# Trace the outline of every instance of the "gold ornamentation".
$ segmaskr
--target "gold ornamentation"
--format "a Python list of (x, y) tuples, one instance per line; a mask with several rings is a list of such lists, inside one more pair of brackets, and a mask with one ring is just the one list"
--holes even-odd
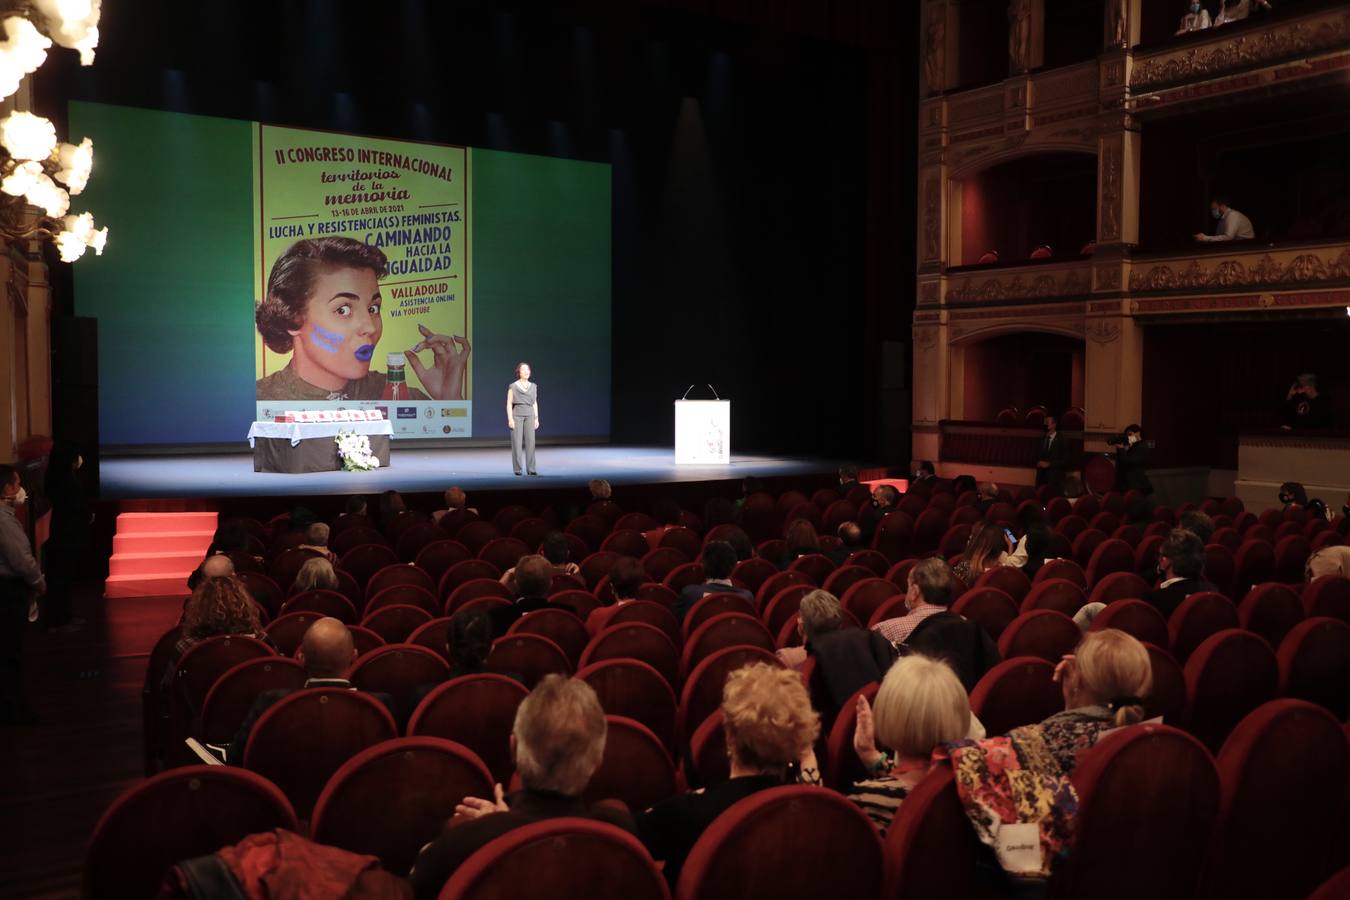
[(1350, 278), (1350, 246), (1346, 246), (1334, 260), (1328, 261), (1314, 252), (1299, 254), (1287, 263), (1282, 263), (1267, 253), (1250, 267), (1240, 259), (1223, 259), (1210, 268), (1201, 264), (1199, 260), (1192, 260), (1184, 271), (1178, 273), (1166, 264), (1155, 265), (1145, 270), (1132, 272), (1129, 281), (1130, 291), (1155, 291), (1185, 289), (1225, 288), (1332, 281)]
[(940, 182), (935, 176), (926, 181), (925, 194), (924, 253), (923, 260), (933, 260), (939, 257), (940, 201)]
[(1026, 282), (1021, 274), (1014, 275), (1010, 281), (1005, 282), (999, 278), (989, 278), (977, 284), (973, 281), (949, 288), (946, 299), (950, 302), (966, 303), (964, 302), (983, 303), (1003, 300), (1066, 296), (1089, 293), (1091, 289), (1091, 276), (1089, 271), (1070, 271), (1061, 281), (1049, 273), (1043, 273)]
[(914, 341), (916, 350), (926, 352), (931, 350), (936, 346), (938, 338), (938, 329), (934, 327), (928, 327), (920, 328), (916, 327), (914, 330)]
[(1121, 326), (1116, 322), (1106, 319), (1093, 319), (1086, 324), (1085, 331), (1087, 338), (1098, 344), (1104, 345), (1119, 339), (1121, 332)]
[(1120, 270), (1118, 266), (1114, 265), (1096, 269), (1096, 278), (1098, 290), (1106, 291), (1119, 290), (1121, 282), (1120, 277)]
[(931, 96), (939, 93), (945, 89), (945, 8), (939, 3), (930, 7), (925, 36), (924, 61), (926, 95)]
[(939, 284), (935, 281), (929, 281), (921, 284), (919, 289), (920, 301), (929, 304), (936, 303), (938, 299), (938, 290)]
[(1116, 60), (1108, 63), (1104, 66), (1103, 73), (1103, 86), (1108, 87), (1118, 87), (1123, 83), (1124, 77), (1124, 60)]
[(1120, 236), (1121, 166), (1121, 149), (1119, 143), (1112, 141), (1104, 145), (1101, 166), (1102, 170), (1101, 207), (1101, 238), (1103, 242), (1118, 241)]

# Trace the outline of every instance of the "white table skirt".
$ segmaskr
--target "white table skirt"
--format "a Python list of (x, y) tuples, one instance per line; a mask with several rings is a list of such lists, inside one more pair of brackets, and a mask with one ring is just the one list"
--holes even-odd
[(293, 447), (298, 445), (301, 440), (314, 438), (335, 437), (340, 431), (347, 431), (365, 435), (393, 435), (392, 423), (383, 419), (379, 421), (333, 422), (305, 423), (284, 423), (256, 421), (251, 424), (248, 434), (249, 447), (254, 447), (255, 438), (288, 439)]

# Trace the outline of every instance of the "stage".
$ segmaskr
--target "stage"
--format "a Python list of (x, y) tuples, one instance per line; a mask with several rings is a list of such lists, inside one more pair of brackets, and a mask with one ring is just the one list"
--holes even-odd
[(767, 478), (832, 473), (838, 464), (826, 460), (768, 455), (735, 454), (728, 465), (676, 465), (672, 448), (604, 445), (568, 446), (541, 445), (538, 449), (538, 477), (512, 475), (509, 447), (422, 449), (395, 442), (390, 467), (368, 472), (328, 472), (289, 474), (254, 472), (252, 453), (105, 457), (100, 462), (100, 494), (102, 500), (375, 494), (391, 489), (409, 493), (439, 492), (454, 484), (467, 490), (568, 489), (585, 485), (591, 478), (606, 478), (613, 486), (719, 481), (753, 476)]

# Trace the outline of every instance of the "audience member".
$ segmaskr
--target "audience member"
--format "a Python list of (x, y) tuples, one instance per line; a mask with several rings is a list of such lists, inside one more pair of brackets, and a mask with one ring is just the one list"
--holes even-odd
[(935, 468), (933, 462), (926, 460), (911, 461), (910, 470), (911, 474), (910, 479), (910, 483), (915, 483), (925, 481), (935, 477)]
[(859, 517), (858, 523), (862, 532), (862, 541), (867, 546), (871, 546), (872, 540), (881, 521), (887, 514), (893, 511), (899, 500), (899, 492), (890, 484), (881, 484), (873, 489), (870, 505), (864, 507)]
[[(214, 533), (212, 541), (207, 550), (202, 563), (189, 575), (188, 582), (189, 591), (194, 590), (203, 577), (218, 577), (225, 575), (233, 575), (235, 570), (230, 554), (242, 554), (250, 556), (261, 565), (263, 559), (248, 552), (248, 531), (243, 525), (236, 521), (222, 523)], [(204, 571), (205, 563), (216, 555), (232, 561), (228, 571), (221, 571), (219, 561), (211, 576), (207, 576)]]
[(1124, 430), (1122, 442), (1114, 444), (1116, 469), (1115, 476), (1115, 489), (1121, 492), (1136, 491), (1145, 496), (1153, 494), (1153, 487), (1146, 473), (1149, 454), (1149, 447), (1142, 437), (1141, 426), (1132, 423)]
[(1265, 11), (1271, 11), (1272, 7), (1267, 0), (1220, 0), (1220, 9), (1212, 24), (1216, 27), (1246, 19), (1250, 14), (1253, 3)]
[(444, 516), (462, 509), (467, 509), (467, 497), (464, 490), (456, 486), (446, 489), (443, 496), (446, 506), (444, 510), (434, 511), (431, 516), (433, 522), (439, 522)]
[(1297, 429), (1330, 429), (1332, 425), (1332, 412), (1329, 398), (1319, 391), (1317, 375), (1310, 373), (1304, 373), (1299, 375), (1287, 393), (1282, 410), (1282, 428), (1286, 430)]
[(170, 653), (164, 678), (165, 683), (169, 681), (178, 662), (191, 647), (208, 638), (226, 635), (245, 635), (271, 644), (261, 625), (257, 605), (241, 582), (233, 576), (233, 567), (228, 558), (220, 555), (208, 559), (202, 564), (203, 578), (187, 600), (181, 626), (183, 635), (175, 644)]
[(1157, 589), (1148, 593), (1144, 599), (1156, 607), (1166, 619), (1191, 594), (1218, 590), (1215, 586), (1203, 578), (1205, 560), (1204, 545), (1194, 533), (1180, 529), (1173, 529), (1159, 548), (1158, 570), (1162, 579)]
[(867, 548), (863, 541), (861, 528), (857, 522), (848, 521), (841, 524), (836, 531), (836, 535), (839, 540), (839, 545), (825, 552), (826, 556), (834, 562), (836, 566), (846, 565), (848, 559), (855, 553)]
[[(552, 577), (556, 575), (578, 575), (581, 567), (570, 561), (571, 552), (570, 545), (562, 532), (554, 531), (546, 535), (540, 547), (541, 554), (549, 563), (550, 586)], [(516, 567), (511, 567), (498, 579), (514, 593), (517, 589), (515, 581), (516, 575)]]
[[(947, 663), (920, 655), (911, 655), (897, 661), (884, 676), (872, 705), (861, 695), (857, 701), (857, 716), (853, 744), (857, 756), (872, 776), (853, 785), (849, 798), (863, 810), (884, 835), (904, 798), (930, 772), (933, 749), (942, 744), (983, 734), (982, 728), (972, 735), (972, 726), (978, 723), (970, 711), (967, 692)], [(893, 750), (893, 755), (882, 752), (877, 745)]]
[(786, 569), (801, 556), (821, 553), (818, 535), (814, 526), (808, 519), (797, 519), (789, 523), (785, 531), (785, 553), (779, 564), (780, 569)]
[(1215, 530), (1215, 525), (1210, 516), (1195, 508), (1181, 514), (1178, 521), (1178, 527), (1193, 533), (1200, 539), (1202, 547), (1208, 545)]
[(619, 608), (635, 599), (640, 588), (647, 580), (647, 575), (640, 562), (632, 557), (622, 556), (615, 561), (608, 574), (610, 587), (615, 599), (614, 605), (598, 607), (590, 612), (586, 622), (587, 631), (593, 636), (604, 630)]
[(702, 562), (705, 578), (703, 584), (689, 585), (684, 588), (672, 610), (678, 620), (682, 622), (689, 609), (699, 600), (708, 594), (728, 592), (740, 594), (753, 601), (755, 596), (748, 590), (736, 587), (731, 580), (731, 574), (737, 562), (736, 552), (727, 541), (711, 541), (703, 549)]
[(590, 496), (592, 502), (606, 501), (611, 499), (612, 495), (612, 488), (609, 482), (603, 479), (593, 479), (588, 482), (588, 488)]
[(295, 594), (312, 590), (325, 590), (336, 591), (339, 587), (339, 581), (332, 563), (326, 557), (314, 557), (305, 561), (297, 573), (291, 588), (291, 593)]
[(1197, 233), (1193, 236), (1197, 242), (1227, 242), (1254, 239), (1254, 232), (1252, 223), (1246, 215), (1231, 207), (1226, 195), (1218, 194), (1211, 200), (1211, 213), (1216, 222), (1216, 233), (1212, 235)]
[(539, 555), (530, 555), (521, 558), (512, 572), (517, 598), (511, 605), (494, 607), (490, 612), (495, 635), (501, 637), (516, 620), (530, 612), (548, 607), (576, 612), (570, 607), (550, 603), (547, 598), (551, 587), (554, 569), (547, 559)]
[(840, 497), (846, 497), (849, 492), (854, 488), (859, 486), (858, 475), (859, 469), (856, 464), (849, 463), (842, 466), (838, 469), (838, 490)]
[[(409, 876), (418, 900), (434, 900), (459, 866), (480, 848), (512, 830), (542, 820), (565, 817), (598, 819), (634, 832), (631, 816), (606, 805), (588, 808), (581, 796), (603, 756), (607, 731), (605, 714), (593, 689), (583, 682), (552, 673), (544, 678), (517, 708), (510, 744), (522, 789), (505, 796), (501, 784), (496, 785), (494, 800), (468, 797), (456, 808), (456, 815), (438, 837), (422, 849)], [(544, 884), (540, 886), (541, 897), (549, 892)]]
[(1035, 481), (1037, 486), (1048, 485), (1056, 492), (1064, 491), (1066, 473), (1070, 468), (1070, 454), (1066, 439), (1058, 433), (1056, 417), (1047, 417), (1044, 422), (1045, 436), (1038, 453)]
[(1305, 487), (1301, 483), (1289, 481), (1282, 484), (1279, 489), (1278, 498), (1284, 509), (1292, 507), (1306, 507), (1309, 501)]
[(804, 646), (779, 649), (776, 654), (785, 665), (799, 669), (809, 656), (816, 658), (816, 670), (829, 694), (830, 708), (821, 710), (830, 720), (857, 690), (870, 683), (880, 681), (897, 657), (894, 645), (877, 632), (855, 627), (844, 627), (840, 601), (830, 593), (818, 589), (806, 594), (801, 601), (797, 628)]
[(1026, 517), (1023, 534), (1013, 551), (1003, 558), (1003, 565), (1020, 568), (1029, 579), (1033, 579), (1038, 571), (1045, 563), (1054, 543), (1054, 534), (1048, 523), (1043, 510), (1038, 509), (1039, 517)]
[(1002, 525), (988, 522), (976, 523), (965, 550), (964, 557), (954, 568), (955, 575), (969, 586), (973, 586), (975, 581), (986, 571), (1004, 565), (1009, 553), (1013, 548)]
[[(468, 609), (455, 614), (447, 625), (445, 652), (449, 667), (445, 680), (483, 673), (493, 642), (493, 629), (491, 619), (487, 611), (480, 609)], [(440, 683), (421, 684), (412, 692), (410, 710), (415, 710), (422, 700), (437, 687)]]
[(90, 540), (90, 526), (93, 519), (78, 473), (84, 461), (73, 445), (64, 441), (57, 441), (49, 454), (43, 489), (51, 509), (49, 537), (42, 547), (43, 560), (48, 584), (45, 607), (45, 625), (50, 632), (79, 629), (85, 620), (71, 616), (70, 594), (74, 581), (82, 566)]
[(957, 476), (952, 482), (954, 493), (958, 498), (968, 492), (976, 492), (978, 488), (974, 476), (967, 474), (962, 474)]
[(895, 645), (904, 644), (917, 626), (929, 616), (945, 612), (954, 600), (951, 570), (943, 560), (935, 557), (922, 560), (911, 569), (907, 579), (907, 589), (904, 604), (907, 611), (905, 615), (879, 622), (873, 629)]
[(0, 610), (4, 614), (0, 626), (0, 726), (36, 724), (38, 717), (23, 697), (21, 670), (22, 638), (35, 610), (33, 596), (46, 594), (47, 585), (22, 524), (17, 520), (16, 509), (27, 501), (27, 493), (22, 485), (18, 470), (8, 465), (0, 465)]
[(344, 505), (344, 511), (339, 517), (339, 519), (350, 517), (366, 517), (368, 508), (365, 496), (361, 495), (352, 495), (347, 498)]
[[(676, 885), (689, 850), (712, 822), (735, 803), (759, 791), (781, 785), (792, 779), (792, 769), (809, 755), (820, 730), (820, 720), (798, 675), (789, 670), (760, 663), (731, 672), (725, 682), (721, 707), (731, 779), (700, 792), (682, 794), (659, 803), (638, 818), (638, 834), (654, 859), (665, 862), (663, 873), (672, 886)], [(818, 773), (808, 772), (803, 764), (802, 780), (818, 781)]]
[(1176, 36), (1190, 32), (1209, 29), (1212, 23), (1208, 10), (1204, 8), (1198, 0), (1192, 0), (1187, 13), (1182, 18)]
[(323, 522), (316, 522), (306, 527), (304, 543), (298, 545), (298, 549), (307, 550), (317, 554), (331, 563), (336, 563), (338, 557), (327, 547), (331, 528)]
[[(357, 690), (348, 679), (348, 674), (358, 655), (350, 630), (338, 619), (325, 617), (317, 620), (306, 631), (296, 657), (308, 675), (303, 688), (337, 688)], [(229, 744), (226, 759), (231, 764), (242, 765), (248, 739), (258, 720), (267, 709), (295, 691), (291, 689), (273, 689), (258, 696)], [(400, 716), (390, 695), (372, 691), (371, 696), (386, 706), (397, 721)]]
[(764, 492), (763, 482), (755, 476), (748, 476), (742, 480), (741, 495), (735, 503), (738, 513), (742, 510), (747, 499), (752, 495)]
[(1086, 634), (1072, 654), (1064, 657), (1055, 669), (1055, 680), (1060, 682), (1066, 709), (1039, 723), (1047, 746), (1065, 772), (1071, 772), (1076, 766), (1079, 754), (1092, 746), (1103, 731), (1143, 721), (1145, 700), (1152, 690), (1151, 662), (1146, 648), (1135, 638), (1118, 629), (1104, 629)]
[(998, 501), (998, 485), (992, 482), (981, 482), (977, 488), (977, 498), (974, 506), (983, 514), (987, 514), (988, 510)]
[(722, 539), (731, 545), (735, 551), (738, 562), (747, 559), (753, 558), (756, 554), (754, 545), (747, 532), (738, 526), (733, 526), (727, 529)]
[(378, 527), (381, 531), (385, 531), (399, 513), (406, 511), (407, 507), (405, 502), (400, 493), (394, 490), (385, 490), (380, 497)]
[(1350, 578), (1350, 546), (1338, 545), (1331, 545), (1316, 551), (1309, 556), (1305, 566), (1305, 581), (1311, 581), (1319, 577), (1329, 575)]

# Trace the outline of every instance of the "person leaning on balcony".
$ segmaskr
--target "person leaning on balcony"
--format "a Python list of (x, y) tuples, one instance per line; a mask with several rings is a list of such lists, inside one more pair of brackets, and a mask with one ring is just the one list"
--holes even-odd
[(1190, 32), (1208, 29), (1211, 27), (1211, 18), (1208, 10), (1204, 8), (1198, 0), (1193, 0), (1189, 6), (1188, 12), (1183, 17), (1176, 34), (1180, 35)]
[(1213, 23), (1215, 27), (1245, 19), (1250, 15), (1252, 5), (1258, 6), (1267, 12), (1272, 10), (1270, 3), (1265, 0), (1221, 0), (1220, 10)]
[(1242, 240), (1250, 240), (1254, 238), (1254, 232), (1250, 218), (1230, 206), (1228, 196), (1217, 193), (1211, 201), (1211, 215), (1217, 220), (1216, 233), (1212, 235), (1197, 232), (1193, 237), (1200, 242), (1218, 242)]

